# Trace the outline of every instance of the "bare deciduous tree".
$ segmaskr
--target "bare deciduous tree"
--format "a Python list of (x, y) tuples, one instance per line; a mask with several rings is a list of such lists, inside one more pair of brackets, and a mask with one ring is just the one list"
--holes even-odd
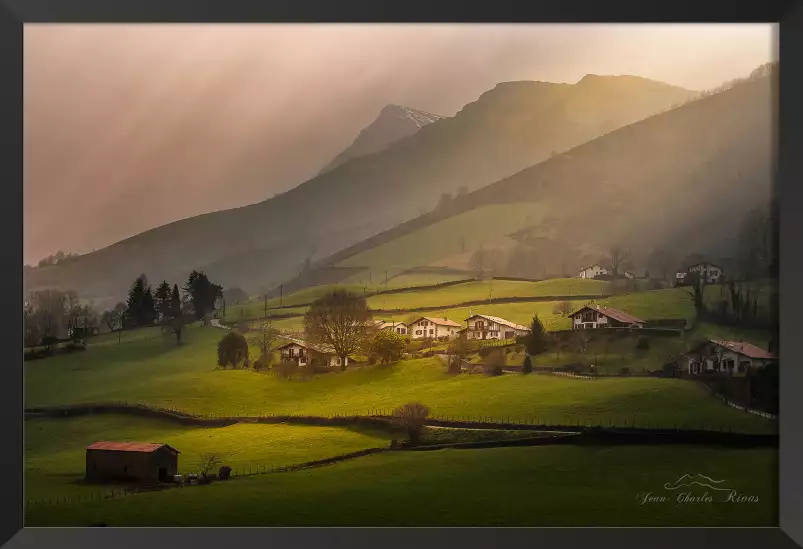
[(573, 312), (573, 307), (569, 301), (563, 301), (556, 304), (553, 308), (553, 314), (559, 315), (564, 317), (568, 315)]
[(342, 369), (345, 370), (348, 356), (353, 354), (364, 347), (366, 339), (370, 338), (375, 330), (370, 309), (367, 304), (365, 298), (348, 291), (338, 289), (326, 294), (312, 303), (305, 315), (304, 320), (305, 333), (309, 342), (330, 346), (341, 360)]
[(208, 453), (203, 453), (199, 455), (199, 460), (198, 464), (199, 468), (199, 474), (203, 477), (205, 481), (208, 481), (208, 474), (223, 462), (223, 455), (219, 452), (210, 452)]
[(262, 322), (258, 331), (257, 334), (249, 339), (249, 343), (250, 343), (258, 347), (260, 351), (260, 356), (258, 360), (266, 363), (272, 346), (278, 337), (279, 335), (279, 331), (271, 326), (268, 322)]
[(628, 250), (618, 245), (616, 245), (611, 247), (608, 258), (611, 266), (612, 274), (617, 275), (622, 274), (629, 266), (630, 259)]
[(429, 414), (429, 407), (417, 402), (412, 402), (395, 409), (393, 413), (394, 422), (406, 431), (409, 439), (412, 444), (417, 444), (420, 439), (421, 431)]

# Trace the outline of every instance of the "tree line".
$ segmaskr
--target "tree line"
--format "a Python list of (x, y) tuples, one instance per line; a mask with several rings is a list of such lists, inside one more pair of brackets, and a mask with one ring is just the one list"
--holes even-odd
[(24, 347), (46, 346), (51, 352), (58, 342), (65, 339), (80, 340), (98, 332), (99, 321), (111, 331), (118, 331), (157, 324), (171, 328), (180, 344), (183, 325), (189, 320), (207, 320), (223, 295), (222, 286), (211, 282), (205, 272), (193, 270), (182, 288), (176, 284), (170, 285), (165, 279), (153, 290), (145, 274), (138, 275), (129, 289), (127, 300), (119, 303), (99, 316), (90, 304), (81, 304), (77, 292), (48, 289), (31, 292), (23, 302), (24, 328)]

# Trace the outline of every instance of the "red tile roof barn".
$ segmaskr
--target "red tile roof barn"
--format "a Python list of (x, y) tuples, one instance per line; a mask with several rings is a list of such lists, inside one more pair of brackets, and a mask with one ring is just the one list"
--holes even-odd
[(773, 359), (778, 358), (774, 354), (759, 347), (746, 342), (740, 341), (710, 340), (711, 343), (751, 358), (758, 359)]
[(144, 443), (122, 442), (96, 442), (85, 448), (88, 450), (99, 450), (122, 451), (146, 453), (153, 452), (163, 447), (165, 447), (179, 454), (179, 451), (172, 447), (164, 443)]
[(630, 324), (644, 324), (645, 321), (619, 310), (611, 308), (603, 307), (596, 305), (587, 305), (575, 312), (570, 314), (569, 317), (573, 317), (585, 309), (595, 310), (608, 317), (623, 323)]

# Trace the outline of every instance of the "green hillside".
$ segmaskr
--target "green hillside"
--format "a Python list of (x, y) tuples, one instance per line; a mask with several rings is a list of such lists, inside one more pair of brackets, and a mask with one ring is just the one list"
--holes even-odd
[(427, 404), (435, 415), (488, 416), (547, 421), (551, 423), (676, 425), (703, 421), (711, 427), (750, 431), (774, 429), (772, 422), (739, 412), (710, 397), (702, 387), (688, 381), (640, 377), (599, 380), (591, 383), (549, 376), (505, 375), (494, 379), (479, 375), (448, 376), (441, 361), (435, 358), (353, 369), (343, 373), (323, 374), (309, 381), (288, 381), (269, 375), (241, 370), (216, 370), (216, 346), (224, 332), (214, 327), (189, 329), (185, 344), (179, 347), (167, 338), (98, 348), (84, 354), (61, 356), (25, 363), (25, 402), (27, 407), (103, 401), (133, 401), (161, 407), (176, 407), (193, 413), (230, 415), (305, 414), (309, 415), (366, 414), (375, 409), (390, 410), (413, 399)]
[[(496, 273), (505, 268), (515, 252), (529, 256), (530, 277), (576, 271), (582, 266), (604, 259), (613, 245), (629, 248), (633, 259), (642, 262), (655, 248), (664, 247), (674, 251), (678, 263), (691, 252), (720, 256), (734, 254), (735, 235), (750, 209), (768, 206), (772, 191), (772, 152), (774, 79), (766, 77), (745, 82), (721, 93), (695, 101), (606, 134), (463, 197), (449, 209), (413, 220), (341, 251), (320, 264), (321, 272), (331, 265), (361, 267), (377, 270), (429, 265), (464, 267), (472, 253), (482, 248), (497, 255)], [(733, 223), (708, 224), (697, 220), (725, 217)], [(302, 284), (315, 277), (308, 276), (293, 283)]]

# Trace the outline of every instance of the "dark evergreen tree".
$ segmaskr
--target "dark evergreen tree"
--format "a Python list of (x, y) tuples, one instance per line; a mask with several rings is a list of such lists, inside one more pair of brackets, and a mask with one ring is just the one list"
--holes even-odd
[(154, 305), (157, 316), (161, 316), (162, 318), (166, 318), (170, 317), (171, 291), (170, 285), (165, 280), (158, 286), (154, 296)]
[(529, 333), (524, 339), (526, 354), (527, 355), (524, 362), (524, 373), (528, 373), (532, 372), (532, 359), (546, 350), (547, 346), (547, 334), (542, 323), (536, 313), (532, 320)]
[(211, 312), (215, 309), (215, 302), (222, 297), (222, 286), (212, 283), (204, 272), (193, 270), (188, 277), (188, 281), (183, 289), (193, 307), (196, 319), (203, 319), (205, 315)]
[(146, 326), (152, 324), (153, 320), (155, 316), (153, 296), (146, 276), (142, 273), (133, 283), (129, 292), (127, 302), (127, 312), (130, 322), (137, 326)]
[(181, 299), (178, 286), (174, 285), (170, 299), (169, 303), (168, 312), (168, 316), (172, 318), (177, 318), (181, 316)]

